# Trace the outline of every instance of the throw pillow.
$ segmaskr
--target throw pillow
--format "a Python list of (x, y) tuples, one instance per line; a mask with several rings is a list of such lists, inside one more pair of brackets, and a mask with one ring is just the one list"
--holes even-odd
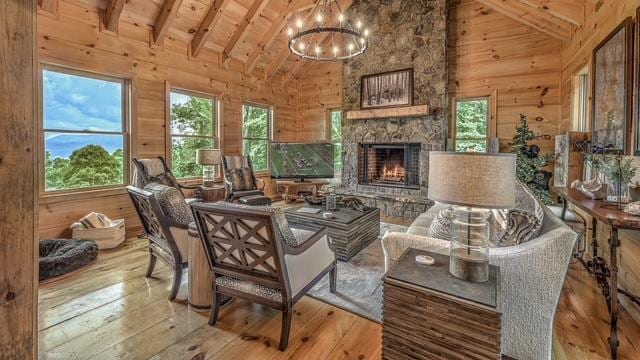
[(154, 194), (164, 214), (168, 217), (180, 224), (189, 226), (187, 225), (194, 221), (191, 209), (185, 200), (180, 190), (173, 187), (156, 183), (149, 183), (144, 189)]
[(439, 211), (438, 213), (432, 222), (427, 232), (427, 235), (434, 238), (446, 240), (451, 240), (451, 228), (453, 220), (453, 210), (450, 206)]
[(234, 191), (239, 191), (256, 190), (256, 185), (253, 178), (253, 174), (250, 168), (242, 167), (244, 168), (240, 168), (232, 169), (228, 170), (228, 179), (232, 184)]

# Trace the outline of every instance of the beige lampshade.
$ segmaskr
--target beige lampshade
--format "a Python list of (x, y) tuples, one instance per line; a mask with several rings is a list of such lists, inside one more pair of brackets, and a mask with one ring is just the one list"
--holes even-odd
[(451, 152), (429, 152), (429, 174), (428, 197), (435, 201), (453, 205), (495, 209), (505, 209), (515, 207), (516, 155), (512, 154), (457, 153)]
[(221, 150), (217, 149), (198, 149), (196, 155), (196, 163), (199, 165), (220, 165), (222, 160), (221, 155)]

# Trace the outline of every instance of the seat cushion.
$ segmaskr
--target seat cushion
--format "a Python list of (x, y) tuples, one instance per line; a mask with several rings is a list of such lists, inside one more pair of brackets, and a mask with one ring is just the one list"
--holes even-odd
[(180, 190), (173, 187), (156, 183), (150, 183), (143, 189), (152, 192), (158, 201), (161, 208), (165, 215), (180, 224), (188, 226), (190, 223), (194, 221), (191, 209), (185, 200)]
[(283, 299), (281, 289), (273, 288), (248, 280), (243, 280), (228, 276), (217, 276), (215, 280), (216, 285), (222, 287), (242, 292), (243, 293), (254, 295), (277, 303), (282, 303)]

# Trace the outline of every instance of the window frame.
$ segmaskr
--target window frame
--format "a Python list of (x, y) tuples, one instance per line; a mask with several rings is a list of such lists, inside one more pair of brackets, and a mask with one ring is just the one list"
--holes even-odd
[[(169, 86), (167, 92), (166, 109), (166, 139), (167, 137), (165, 158), (168, 166), (173, 171), (173, 137), (186, 138), (213, 139), (214, 148), (218, 149), (222, 149), (222, 140), (220, 118), (220, 101), (218, 96), (211, 94), (182, 88), (173, 86)], [(212, 129), (213, 133), (211, 137), (200, 135), (189, 135), (173, 134), (171, 124), (171, 111), (172, 107), (171, 98), (171, 93), (175, 93), (188, 96), (209, 99), (213, 101), (212, 118)], [(177, 178), (178, 182), (201, 182), (203, 177), (201, 176)], [(215, 181), (221, 181), (222, 178), (220, 166), (216, 166), (216, 172)]]
[(570, 117), (572, 130), (580, 132), (589, 132), (591, 128), (591, 103), (590, 99), (591, 95), (591, 81), (590, 77), (589, 66), (585, 65), (573, 75), (571, 103), (571, 112)]
[[(344, 110), (341, 108), (333, 108), (327, 110), (327, 129), (330, 129), (326, 133), (326, 140), (335, 146), (337, 144), (344, 145), (342, 137), (339, 142), (333, 140), (333, 134), (333, 116), (332, 118), (333, 113), (337, 112), (341, 113), (341, 128), (344, 124)], [(334, 163), (334, 178), (339, 178), (342, 174), (343, 163), (339, 171), (335, 170), (335, 161)]]
[[(450, 136), (452, 147), (452, 151), (456, 152), (457, 138), (457, 134), (456, 130), (457, 126), (457, 106), (458, 102), (481, 100), (487, 100), (487, 113), (488, 118), (486, 142), (487, 153), (490, 148), (490, 140), (497, 137), (497, 90), (490, 93), (470, 94), (456, 94), (456, 96), (452, 96), (451, 101), (452, 105), (451, 107)], [(462, 140), (482, 140), (486, 138), (478, 138), (476, 139), (459, 139)]]
[[(267, 175), (271, 173), (271, 147), (273, 140), (273, 126), (274, 114), (273, 107), (268, 105), (252, 102), (246, 101), (242, 103), (241, 114), (241, 152), (243, 156), (247, 155), (244, 153), (245, 145), (244, 147), (245, 140), (254, 140), (267, 141), (267, 169), (254, 170), (255, 175)], [(263, 138), (245, 137), (244, 126), (245, 122), (244, 115), (244, 106), (248, 106), (262, 109), (267, 110), (268, 117), (267, 122), (267, 138)]]
[[(121, 193), (131, 181), (131, 168), (130, 164), (131, 148), (131, 137), (132, 99), (131, 78), (100, 73), (88, 70), (80, 69), (41, 62), (38, 67), (38, 119), (38, 167), (39, 173), (38, 177), (39, 183), (38, 188), (39, 196), (43, 198), (56, 198), (60, 196), (71, 196), (75, 194), (84, 194)], [(45, 136), (47, 132), (74, 134), (119, 135), (123, 137), (123, 184), (78, 188), (72, 189), (46, 190), (45, 143)], [(122, 132), (54, 129), (45, 128), (44, 109), (44, 71), (48, 71), (87, 78), (120, 83), (122, 87)]]

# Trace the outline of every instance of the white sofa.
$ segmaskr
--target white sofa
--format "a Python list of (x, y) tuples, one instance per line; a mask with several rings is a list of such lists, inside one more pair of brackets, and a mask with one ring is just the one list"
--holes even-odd
[[(500, 287), (498, 297), (498, 307), (502, 314), (502, 353), (511, 357), (523, 360), (532, 359), (550, 359), (552, 352), (552, 336), (554, 316), (577, 235), (557, 217), (545, 208), (543, 225), (540, 235), (536, 238), (519, 245), (490, 249), (490, 263), (500, 267)], [(445, 205), (437, 204), (415, 220), (406, 233), (387, 232), (382, 239), (386, 269), (408, 248), (415, 248), (448, 255), (449, 249), (449, 241), (428, 237), (427, 232), (433, 219)]]

